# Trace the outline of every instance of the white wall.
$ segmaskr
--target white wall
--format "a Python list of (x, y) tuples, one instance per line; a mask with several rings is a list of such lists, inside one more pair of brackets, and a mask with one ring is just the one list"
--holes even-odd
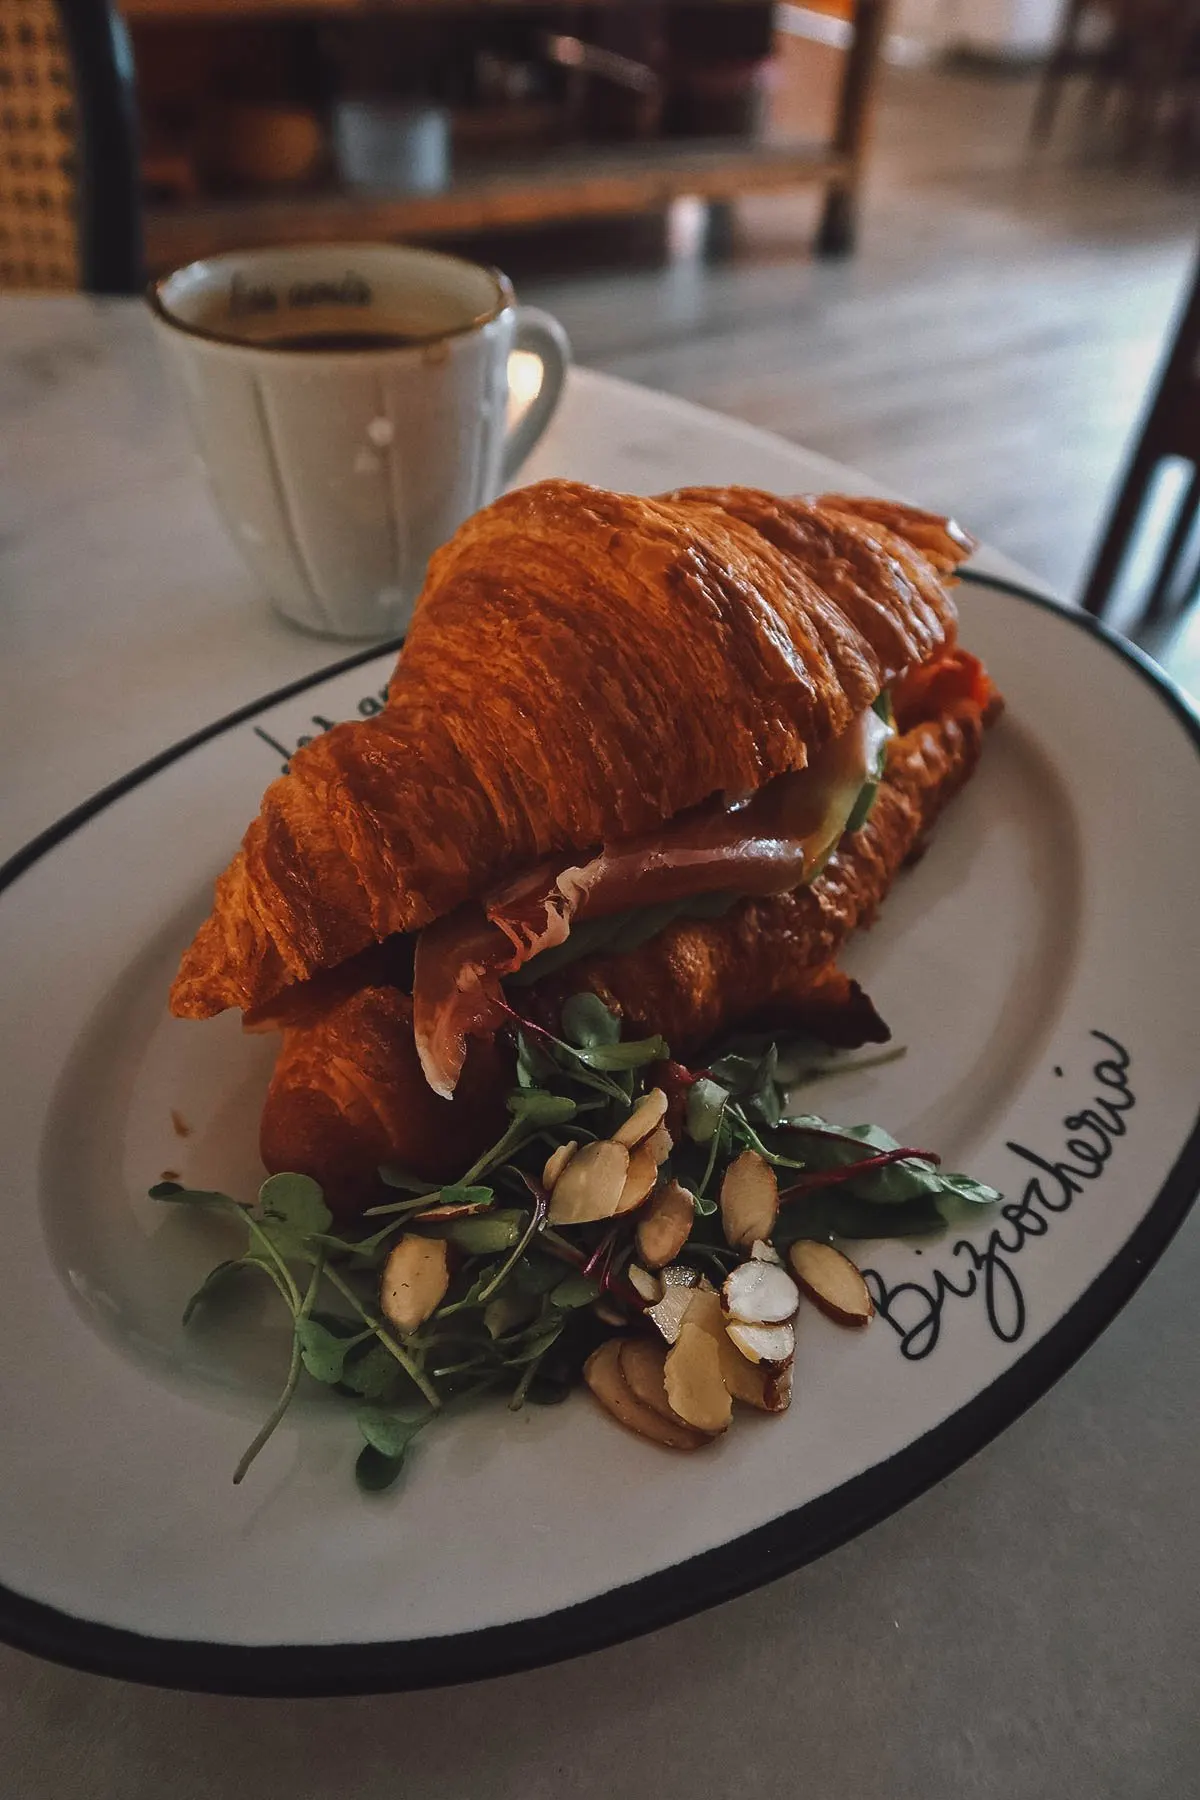
[(915, 40), (932, 52), (944, 49), (966, 48), (994, 54), (1024, 56), (1042, 53), (1053, 43), (1065, 0), (894, 0), (890, 23), (892, 32), (898, 37)]
[(951, 0), (950, 43), (977, 50), (1020, 55), (1031, 55), (1045, 52), (1054, 43), (1065, 0)]
[[(1066, 0), (893, 0), (888, 19), (890, 59), (924, 62), (954, 49), (968, 49), (999, 57), (1027, 58), (1044, 54), (1053, 43)], [(780, 29), (843, 48), (852, 32), (849, 23), (835, 16), (805, 8), (803, 0), (782, 0), (776, 15)]]
[(889, 28), (896, 36), (913, 39), (934, 48), (941, 48), (945, 45), (948, 21), (947, 16), (959, 0), (893, 0), (889, 17)]

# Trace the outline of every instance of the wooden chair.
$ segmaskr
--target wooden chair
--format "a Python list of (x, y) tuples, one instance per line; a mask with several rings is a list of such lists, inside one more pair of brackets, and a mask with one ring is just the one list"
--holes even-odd
[(1091, 76), (1090, 102), (1094, 113), (1105, 108), (1116, 94), (1120, 103), (1115, 115), (1122, 149), (1130, 161), (1160, 134), (1172, 138), (1177, 147), (1186, 147), (1191, 137), (1190, 123), (1195, 103), (1195, 51), (1200, 29), (1200, 0), (1067, 0), (1058, 38), (1044, 70), (1031, 120), (1031, 140), (1036, 146), (1048, 141), (1057, 117), (1066, 80), (1073, 74), (1085, 72)]
[(0, 0), (0, 288), (81, 288), (94, 293), (133, 294), (143, 283), (139, 177), (131, 53), (120, 16), (103, 0)]
[(1191, 466), (1191, 476), (1177, 506), (1156, 573), (1139, 606), (1138, 623), (1163, 609), (1169, 601), (1186, 602), (1200, 589), (1200, 558), (1185, 559), (1200, 518), (1200, 265), (1199, 261), (1173, 338), (1084, 589), (1082, 603), (1086, 611), (1102, 618), (1114, 599), (1118, 579), (1164, 460), (1181, 459)]

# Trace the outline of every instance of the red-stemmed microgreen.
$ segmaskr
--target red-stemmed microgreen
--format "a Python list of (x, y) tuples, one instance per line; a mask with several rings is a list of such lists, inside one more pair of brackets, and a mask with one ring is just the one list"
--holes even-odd
[(937, 1166), (941, 1159), (932, 1152), (911, 1148), (899, 1147), (893, 1151), (882, 1152), (872, 1156), (826, 1169), (811, 1171), (778, 1192), (781, 1202), (827, 1187), (862, 1178), (866, 1174), (904, 1161), (913, 1160)]

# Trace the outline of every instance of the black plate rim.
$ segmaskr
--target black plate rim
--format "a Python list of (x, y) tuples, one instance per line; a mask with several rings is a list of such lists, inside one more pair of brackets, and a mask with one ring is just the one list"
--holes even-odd
[[(16, 1648), (83, 1671), (170, 1689), (256, 1697), (308, 1697), (405, 1691), (469, 1682), (544, 1666), (643, 1635), (743, 1594), (815, 1560), (890, 1516), (982, 1450), (1058, 1381), (1116, 1317), (1161, 1256), (1188, 1214), (1200, 1183), (1200, 1111), (1197, 1120), (1165, 1183), (1122, 1248), (1080, 1298), (1010, 1369), (942, 1424), (840, 1487), (726, 1544), (582, 1603), (538, 1618), (444, 1637), (362, 1644), (245, 1646), (154, 1637), (82, 1619), (0, 1585), (0, 1639)], [(73, 809), (0, 866), (0, 894), (67, 837), (121, 797), (202, 744), (297, 694), (399, 648), (398, 638), (370, 646), (222, 717), (160, 753)], [(1101, 622), (1016, 581), (967, 567), (960, 577), (1054, 613), (1102, 642), (1147, 682), (1185, 727), (1200, 758), (1200, 716), (1187, 697), (1149, 658)]]

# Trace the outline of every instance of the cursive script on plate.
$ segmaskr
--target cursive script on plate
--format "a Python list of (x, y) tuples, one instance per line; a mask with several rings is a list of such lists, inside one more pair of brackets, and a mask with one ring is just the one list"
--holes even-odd
[(1087, 1105), (1066, 1115), (1061, 1122), (1067, 1136), (1063, 1154), (1056, 1159), (1021, 1143), (1009, 1141), (1007, 1147), (1021, 1162), (1025, 1184), (1020, 1198), (999, 1205), (999, 1221), (983, 1240), (960, 1239), (951, 1246), (951, 1256), (959, 1259), (952, 1275), (937, 1268), (926, 1281), (907, 1280), (890, 1287), (876, 1270), (863, 1270), (878, 1313), (898, 1333), (902, 1354), (913, 1362), (927, 1357), (939, 1343), (947, 1302), (981, 1297), (992, 1332), (1004, 1343), (1016, 1342), (1024, 1332), (1027, 1314), (1024, 1295), (1013, 1263), (1031, 1241), (1047, 1236), (1056, 1215), (1066, 1213), (1089, 1185), (1102, 1177), (1117, 1142), (1127, 1134), (1125, 1116), (1137, 1103), (1129, 1077), (1131, 1054), (1119, 1041), (1101, 1030), (1089, 1034), (1108, 1050), (1095, 1063), (1091, 1072), (1100, 1090)]
[[(339, 722), (320, 715), (311, 715), (311, 722), (317, 730), (300, 736), (292, 750), (261, 726), (257, 724), (252, 728), (256, 736), (283, 759), (282, 772), (288, 774), (291, 756), (295, 750), (311, 743), (317, 735), (332, 729)], [(363, 718), (375, 717), (382, 712), (386, 704), (388, 691), (386, 686), (375, 694), (364, 696), (357, 704), (357, 714)]]

